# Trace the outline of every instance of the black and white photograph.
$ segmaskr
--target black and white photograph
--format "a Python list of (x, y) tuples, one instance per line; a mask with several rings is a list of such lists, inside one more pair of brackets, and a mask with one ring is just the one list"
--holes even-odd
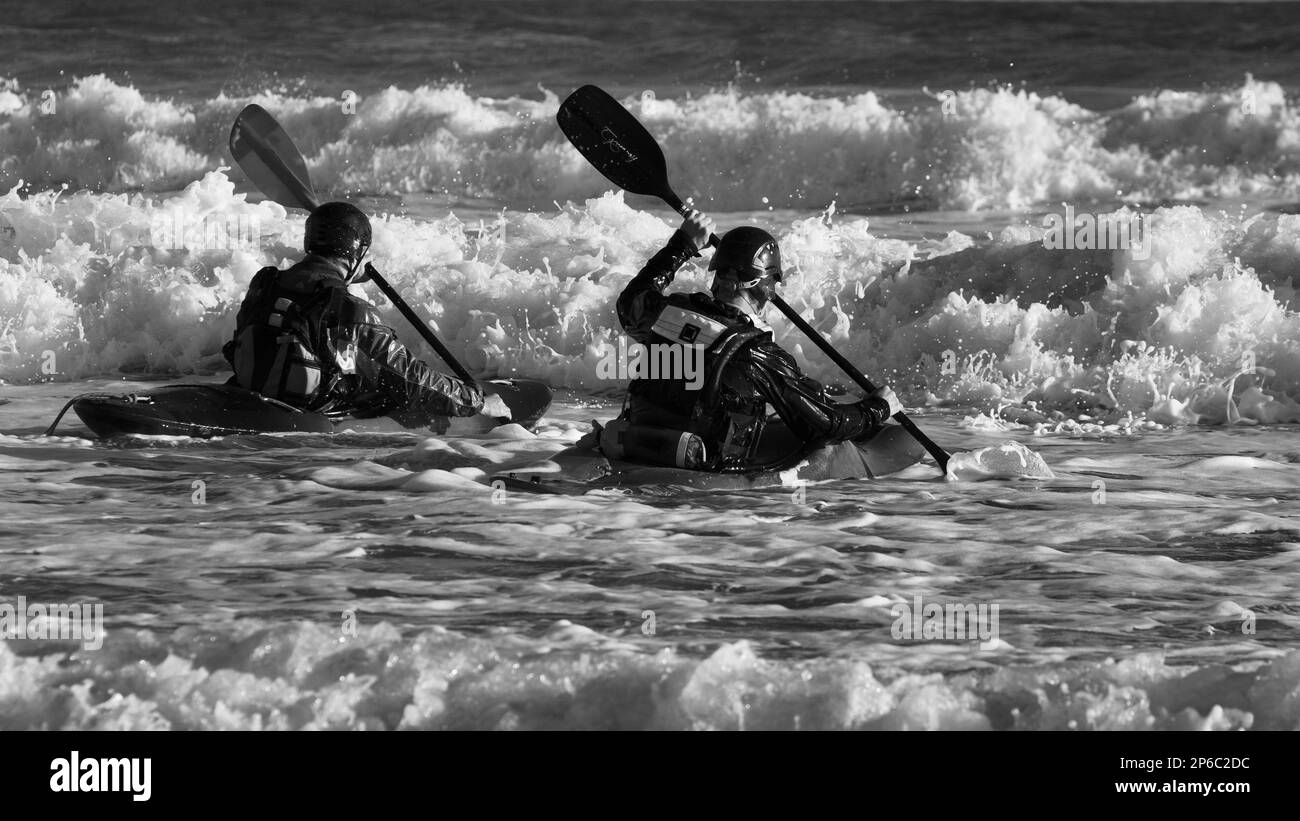
[[(1209, 798), (1220, 813), (1250, 791), (1266, 760), (1194, 747), (1300, 728), (1300, 5), (1285, 2), (726, 0), (102, 0), (5, 1), (0, 16), (0, 727), (64, 752), (34, 762), (35, 793), (163, 794), (163, 759), (111, 758), (179, 730), (194, 752), (232, 737), (251, 755), (272, 755), (248, 730), (327, 756), (355, 731), (535, 731), (646, 731), (690, 751), (679, 731), (873, 732), (862, 748), (889, 746), (899, 731), (997, 731), (1027, 759), (1079, 753), (1074, 738), (1115, 738), (1133, 754), (1097, 754), (1088, 793), (1175, 792)], [(1136, 732), (1194, 745), (1148, 756)]]

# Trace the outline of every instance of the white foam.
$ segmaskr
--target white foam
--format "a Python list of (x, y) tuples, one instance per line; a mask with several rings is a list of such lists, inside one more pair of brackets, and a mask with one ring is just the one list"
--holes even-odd
[[(788, 92), (743, 93), (730, 88), (680, 99), (637, 97), (626, 101), (661, 140), (677, 174), (714, 210), (757, 210), (770, 206), (820, 208), (830, 203), (904, 202), (948, 209), (1019, 208), (1064, 200), (1227, 196), (1267, 191), (1282, 197), (1300, 188), (1293, 148), (1300, 136), (1300, 118), (1280, 84), (1247, 77), (1236, 87), (1190, 92), (1163, 91), (1138, 97), (1118, 112), (1095, 113), (1054, 95), (1004, 88), (958, 90), (948, 106), (890, 107), (874, 93), (824, 97)], [(0, 153), (9, 158), (0, 168), (0, 187), (24, 179), (40, 188), (60, 185), (106, 191), (176, 189), (221, 161), (220, 143), (237, 111), (251, 101), (272, 111), (305, 150), (314, 180), (328, 190), (396, 194), (426, 192), (486, 198), (518, 208), (597, 196), (607, 185), (563, 140), (554, 124), (559, 95), (544, 89), (536, 98), (476, 96), (457, 84), (387, 89), (361, 98), (355, 113), (345, 114), (333, 97), (302, 98), (270, 90), (247, 98), (155, 99), (99, 74), (74, 79), (52, 112), (42, 109), (40, 92), (25, 92), (11, 79), (0, 96)]]
[(1055, 475), (1040, 455), (1017, 442), (1011, 441), (997, 446), (981, 448), (976, 450), (954, 453), (947, 466), (946, 477), (949, 481), (956, 481), (1000, 478), (1053, 479)]

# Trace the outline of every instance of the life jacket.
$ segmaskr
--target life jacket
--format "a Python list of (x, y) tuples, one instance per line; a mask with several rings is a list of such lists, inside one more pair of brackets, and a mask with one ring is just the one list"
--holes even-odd
[[(688, 305), (671, 302), (661, 310), (651, 330), (670, 344), (698, 346), (704, 351), (705, 374), (700, 396), (692, 406), (685, 430), (631, 422), (607, 426), (601, 437), (601, 451), (612, 459), (625, 455), (653, 463), (715, 471), (745, 469), (753, 462), (766, 419), (766, 401), (750, 395), (743, 385), (727, 385), (726, 366), (745, 346), (768, 332), (746, 324), (726, 321)], [(685, 351), (680, 361), (687, 361)]]
[(728, 384), (727, 366), (733, 357), (754, 339), (766, 335), (766, 331), (756, 328), (734, 328), (716, 342), (711, 356), (705, 359), (709, 364), (700, 398), (693, 408), (691, 427), (714, 442), (716, 456), (708, 462), (712, 470), (746, 469), (753, 466), (767, 417), (767, 402), (762, 398), (751, 395), (748, 385)]
[(330, 298), (331, 291), (319, 273), (309, 269), (299, 270), (296, 266), (286, 271), (273, 271), (270, 287), (263, 287), (250, 294), (251, 304), (246, 303), (241, 313), (242, 325), (237, 329), (231, 354), (236, 383), (244, 388), (298, 407), (309, 408), (324, 398), (325, 368), (315, 351), (310, 321), (311, 311)]

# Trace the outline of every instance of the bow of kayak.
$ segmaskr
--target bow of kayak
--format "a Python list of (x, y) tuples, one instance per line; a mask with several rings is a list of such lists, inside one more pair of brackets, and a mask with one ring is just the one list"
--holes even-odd
[(128, 435), (165, 435), (203, 438), (272, 432), (298, 432), (333, 433), (334, 425), (323, 415), (302, 410), (231, 385), (167, 385), (147, 393), (120, 395), (92, 394), (79, 397), (72, 402), (72, 410), (100, 438)]

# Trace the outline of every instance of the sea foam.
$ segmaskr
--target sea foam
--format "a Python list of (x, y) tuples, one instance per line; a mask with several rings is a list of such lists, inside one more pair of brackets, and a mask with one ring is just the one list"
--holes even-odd
[[(786, 259), (785, 299), (874, 380), (894, 384), (913, 405), (956, 405), (994, 412), (1012, 407), (1040, 415), (1144, 416), (1162, 424), (1237, 422), (1279, 423), (1300, 420), (1300, 328), (1291, 273), (1300, 259), (1300, 218), (1267, 214), (1244, 220), (1178, 205), (1145, 215), (1148, 252), (1050, 250), (1035, 226), (1010, 227), (991, 240), (951, 233), (946, 240), (913, 242), (876, 236), (868, 219), (823, 215), (772, 224)], [(9, 228), (0, 239), (0, 378), (11, 381), (76, 378), (118, 372), (168, 374), (212, 373), (226, 368), (219, 349), (232, 332), (236, 310), (254, 273), (265, 264), (285, 265), (298, 257), (304, 217), (270, 202), (250, 203), (222, 171), (213, 171), (175, 195), (11, 193), (0, 199), (0, 218)], [(672, 231), (673, 225), (612, 193), (543, 214), (504, 211), (493, 225), (468, 224), (453, 214), (430, 221), (380, 213), (375, 218), (374, 263), (469, 367), (484, 376), (530, 376), (588, 393), (617, 392), (624, 384), (601, 378), (621, 332), (612, 308), (619, 292)], [(166, 247), (157, 243), (156, 225), (176, 212), (229, 225), (257, 226), (254, 241), (220, 247)], [(776, 336), (819, 379), (844, 379), (799, 332), (775, 316)], [(673, 287), (688, 290), (707, 287), (707, 255), (687, 263)], [(378, 295), (365, 289), (404, 339), (415, 341), (403, 319)]]
[(241, 729), (676, 729), (783, 730), (887, 729), (1019, 730), (1296, 729), (1300, 719), (1294, 695), (1300, 676), (1300, 653), (1285, 654), (1246, 673), (1221, 665), (1171, 667), (1159, 653), (1141, 653), (1117, 663), (1071, 662), (948, 674), (914, 674), (849, 659), (771, 660), (744, 641), (722, 645), (703, 659), (669, 650), (640, 654), (630, 639), (560, 622), (540, 637), (502, 636), (493, 641), (436, 628), (408, 638), (388, 623), (359, 627), (353, 637), (310, 623), (260, 624), (248, 618), (226, 628), (115, 632), (101, 653), (17, 654), (0, 641), (0, 729)]
[[(1057, 96), (1001, 87), (962, 90), (922, 106), (890, 105), (873, 91), (838, 97), (780, 91), (756, 93), (727, 88), (680, 98), (659, 98), (651, 88), (625, 102), (662, 142), (681, 193), (714, 210), (744, 211), (775, 207), (819, 209), (836, 200), (847, 206), (901, 206), (930, 209), (1018, 209), (1061, 201), (1157, 200), (1238, 196), (1294, 197), (1300, 193), (1300, 115), (1279, 84), (1246, 77), (1238, 87), (1192, 92), (1164, 91), (1138, 97), (1116, 112), (1094, 112)], [(37, 190), (67, 187), (100, 191), (174, 191), (225, 160), (224, 140), (234, 115), (250, 101), (268, 108), (303, 147), (314, 180), (324, 191), (375, 194), (421, 192), (487, 199), (512, 208), (547, 208), (553, 203), (597, 197), (607, 185), (564, 140), (554, 120), (564, 89), (540, 90), (535, 97), (486, 98), (456, 84), (384, 89), (359, 99), (354, 110), (329, 97), (308, 98), (269, 91), (250, 96), (183, 100), (153, 98), (101, 74), (76, 78), (50, 102), (6, 80), (0, 94), (0, 189), (23, 183)]]

